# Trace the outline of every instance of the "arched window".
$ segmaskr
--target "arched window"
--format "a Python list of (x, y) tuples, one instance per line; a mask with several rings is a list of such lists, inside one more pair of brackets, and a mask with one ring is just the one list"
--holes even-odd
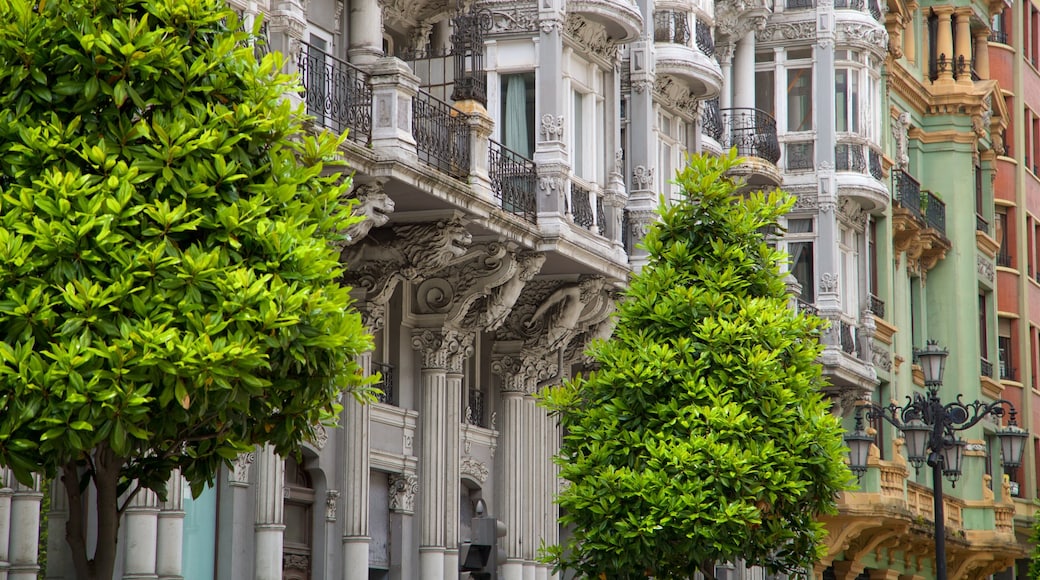
[(285, 481), (286, 493), (284, 501), (284, 513), (285, 529), (283, 543), (283, 580), (309, 580), (311, 576), (313, 540), (312, 534), (313, 526), (313, 507), (315, 494), (312, 479), (305, 469), (294, 458), (290, 457), (285, 460)]

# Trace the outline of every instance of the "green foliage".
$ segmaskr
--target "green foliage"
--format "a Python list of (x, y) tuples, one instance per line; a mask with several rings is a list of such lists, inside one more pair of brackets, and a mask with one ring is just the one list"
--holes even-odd
[(172, 468), (179, 467), (197, 494), (222, 465), (256, 444), (272, 443), (281, 454), (294, 453), (320, 422), (333, 422), (344, 390), (363, 397), (369, 389), (354, 359), (372, 345), (344, 286), (335, 245), (354, 218), (342, 197), (350, 182), (329, 170), (342, 138), (327, 133), (317, 137), (303, 133), (301, 114), (283, 95), (298, 90), (276, 54), (256, 62), (248, 35), (220, 0), (0, 0), (0, 197), (0, 461), (26, 483), (32, 470), (51, 477), (71, 462), (89, 462), (95, 450), (105, 447), (119, 459), (121, 489), (133, 480), (162, 493)]
[(562, 477), (571, 483), (559, 496), (562, 524), (574, 530), (569, 543), (551, 550), (549, 556), (559, 568), (573, 570), (581, 577), (604, 577), (616, 580), (643, 578), (691, 578), (698, 569), (739, 558), (777, 572), (804, 569), (816, 561), (824, 531), (816, 516), (834, 511), (835, 495), (849, 484), (852, 476), (843, 462), (844, 443), (838, 419), (830, 414), (820, 390), (824, 383), (817, 359), (822, 320), (792, 311), (777, 264), (786, 257), (764, 243), (759, 229), (774, 226), (794, 201), (781, 191), (741, 195), (727, 173), (737, 160), (733, 152), (727, 157), (693, 157), (676, 180), (689, 200), (662, 207), (660, 220), (645, 237), (650, 262), (633, 280), (620, 306), (614, 337), (589, 348), (601, 369), (543, 392), (543, 403), (558, 414), (565, 432), (558, 461)]
[(1040, 580), (1040, 518), (1034, 517), (1032, 524), (1032, 532), (1029, 540), (1033, 546), (1033, 552), (1030, 557), (1030, 562), (1028, 576), (1031, 580)]

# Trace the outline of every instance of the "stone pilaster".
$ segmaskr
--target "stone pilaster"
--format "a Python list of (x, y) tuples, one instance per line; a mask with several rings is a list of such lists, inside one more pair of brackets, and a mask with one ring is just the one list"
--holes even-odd
[[(348, 442), (344, 447), (344, 466), (345, 464), (343, 515), (344, 526), (343, 545), (343, 580), (368, 580), (369, 533), (370, 469), (370, 423), (371, 405), (361, 405), (351, 397), (346, 397), (344, 401), (343, 421), (342, 425), (344, 440)], [(360, 366), (366, 376), (371, 375), (372, 353), (366, 352), (359, 357)]]
[(185, 515), (184, 506), (184, 493), (185, 483), (179, 470), (174, 470), (167, 484), (167, 499), (162, 505), (158, 515), (156, 570), (159, 578), (163, 580), (182, 580), (182, 564), (183, 532)]
[(416, 143), (412, 134), (412, 100), (418, 92), (420, 79), (411, 72), (407, 64), (393, 57), (386, 57), (371, 63), (369, 80), (372, 90), (372, 145), (374, 149), (390, 152), (399, 161), (413, 164), (417, 163)]
[(468, 114), (468, 120), (470, 131), (470, 164), (469, 181), (473, 192), (478, 196), (490, 202), (495, 203), (494, 195), (492, 191), (489, 173), (491, 169), (489, 165), (489, 141), (494, 129), (494, 121), (481, 104), (475, 101), (463, 101), (455, 105)]
[(34, 474), (32, 486), (26, 486), (14, 481), (10, 484), (13, 490), (11, 498), (9, 556), (10, 565), (7, 576), (8, 580), (37, 580), (39, 571), (38, 559), (40, 516), (40, 508), (42, 497), (39, 474)]
[[(838, 277), (840, 272), (838, 249), (839, 231), (836, 208), (838, 197), (835, 170), (835, 153), (836, 139), (834, 119), (834, 96), (835, 86), (834, 63), (834, 10), (832, 0), (822, 0), (818, 3), (817, 16), (817, 36), (814, 96), (814, 123), (817, 134), (815, 153), (819, 207), (817, 222), (818, 239), (815, 245), (817, 274), (816, 289), (816, 304), (822, 316), (839, 316), (841, 312), (840, 294)], [(837, 324), (828, 336), (838, 337)]]
[(505, 562), (499, 562), (503, 580), (523, 580), (523, 546), (532, 539), (523, 537), (526, 515), (523, 500), (525, 466), (524, 445), (524, 396), (529, 380), (522, 374), (523, 364), (519, 357), (507, 355), (494, 358), (492, 362), (492, 372), (501, 378), (500, 410), (501, 414), (499, 420), (501, 458), (498, 462), (499, 469), (499, 507), (497, 512), (509, 531), (501, 541), (507, 556)]
[[(50, 509), (47, 514), (48, 528), (46, 580), (62, 580), (73, 575), (74, 570), (70, 552), (65, 537), (65, 530), (69, 515), (68, 501), (63, 483), (60, 476), (51, 482), (50, 489)], [(0, 490), (0, 522), (6, 521), (10, 506), (10, 495), (4, 495), (4, 490)], [(0, 546), (7, 546), (8, 539), (2, 532), (4, 528), (0, 523)], [(6, 577), (6, 572), (0, 572), (0, 578)], [(6, 557), (0, 556), (5, 561)]]
[(12, 497), (14, 493), (12, 486), (14, 482), (13, 474), (9, 469), (0, 468), (0, 515), (0, 580), (7, 580), (10, 566), (10, 541), (12, 522)]
[(156, 493), (147, 489), (139, 489), (132, 499), (123, 516), (123, 527), (125, 534), (126, 548), (124, 552), (124, 580), (151, 579), (159, 578), (156, 572), (156, 554), (158, 527), (159, 502)]
[(259, 580), (282, 580), (282, 563), (284, 524), (284, 462), (275, 452), (273, 446), (265, 445), (256, 452), (256, 497), (254, 539), (254, 579)]

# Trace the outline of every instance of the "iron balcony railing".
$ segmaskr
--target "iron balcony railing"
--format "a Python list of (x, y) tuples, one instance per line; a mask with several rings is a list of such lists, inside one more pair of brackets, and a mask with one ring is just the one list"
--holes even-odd
[(976, 214), (976, 230), (984, 233), (989, 234), (990, 229), (988, 221), (980, 214)]
[(868, 148), (869, 174), (880, 182), (883, 178), (882, 159), (882, 155), (880, 151), (873, 148)]
[(573, 181), (571, 183), (571, 210), (574, 223), (587, 229), (592, 227), (595, 222), (591, 202), (591, 194), (589, 190)]
[(365, 144), (370, 142), (372, 123), (372, 94), (366, 73), (347, 62), (330, 55), (306, 43), (302, 43), (303, 51), (299, 65), (307, 113), (313, 117), (315, 123), (339, 133), (348, 130), (348, 139)]
[(876, 316), (883, 319), (885, 318), (885, 302), (873, 293), (868, 295), (868, 303), (870, 311)]
[(803, 313), (814, 316), (818, 315), (818, 311), (817, 307), (813, 304), (809, 302), (805, 301), (801, 299), (797, 299), (798, 312)]
[(416, 141), (417, 152), (420, 160), (457, 179), (464, 179), (468, 176), (470, 167), (470, 129), (467, 115), (443, 101), (421, 90), (413, 99), (413, 136)]
[(1012, 261), (1010, 253), (1007, 248), (1002, 245), (996, 256), (996, 265), (1001, 267), (1012, 268)]
[(630, 234), (631, 220), (629, 210), (625, 209), (622, 214), (621, 233), (621, 240), (622, 246), (625, 250), (626, 253), (632, 253), (632, 249), (630, 239)]
[(738, 155), (749, 157), (756, 157), (767, 161), (775, 165), (781, 156), (780, 147), (777, 135), (775, 119), (764, 111), (752, 108), (732, 108), (720, 110), (722, 123), (722, 143), (724, 147), (736, 147)]
[(893, 171), (894, 189), (896, 193), (896, 201), (904, 208), (908, 210), (916, 217), (924, 221), (921, 211), (921, 194), (919, 182), (903, 170), (899, 169)]
[(660, 42), (671, 43), (689, 46), (693, 37), (689, 20), (689, 13), (675, 10), (659, 10), (654, 13), (654, 42)]
[(477, 390), (470, 390), (468, 396), (468, 405), (465, 419), (467, 424), (482, 427), (487, 427), (485, 415), (485, 401), (484, 392)]
[(946, 212), (945, 203), (941, 200), (933, 193), (925, 191), (926, 207), (924, 208), (925, 220), (928, 226), (938, 231), (945, 236), (946, 234)]
[(840, 143), (835, 146), (835, 154), (836, 170), (841, 171), (851, 171), (861, 173), (866, 173), (867, 169), (867, 161), (864, 152), (864, 147), (862, 144), (848, 143)]
[(597, 196), (596, 201), (596, 225), (600, 234), (606, 234), (606, 216), (604, 198), (601, 196)]
[(703, 132), (721, 144), (723, 131), (722, 120), (719, 104), (719, 98), (715, 97), (704, 101), (705, 105), (702, 114)]
[(988, 38), (988, 42), (991, 43), (1009, 44), (1008, 39), (1008, 34), (1004, 31), (999, 31), (995, 30), (990, 33)]
[(695, 30), (695, 41), (698, 48), (702, 53), (709, 57), (715, 57), (715, 45), (710, 26), (702, 20), (697, 19)]
[(813, 170), (815, 167), (815, 149), (813, 141), (801, 141), (799, 142), (790, 142), (786, 143), (784, 157), (787, 171), (800, 171)]
[(839, 329), (841, 348), (846, 354), (857, 356), (856, 339), (856, 327), (852, 324), (843, 320), (839, 320)]
[(790, 10), (804, 9), (808, 9), (815, 8), (816, 5), (815, 0), (785, 0), (785, 9)]
[(503, 209), (532, 223), (536, 223), (536, 196), (537, 172), (534, 162), (511, 150), (494, 140), (489, 140), (489, 176), (493, 193)]
[(381, 363), (372, 363), (372, 370), (380, 373), (381, 377), (379, 382), (373, 386), (383, 391), (377, 397), (377, 401), (381, 403), (392, 405), (396, 405), (395, 388), (395, 368), (393, 365)]
[(988, 377), (992, 378), (993, 374), (993, 364), (985, 358), (980, 358), (980, 370), (981, 376)]
[(1000, 379), (1005, 380), (1015, 381), (1017, 373), (1016, 372), (1016, 368), (1010, 365), (1008, 361), (1001, 360), (999, 368), (1000, 375)]

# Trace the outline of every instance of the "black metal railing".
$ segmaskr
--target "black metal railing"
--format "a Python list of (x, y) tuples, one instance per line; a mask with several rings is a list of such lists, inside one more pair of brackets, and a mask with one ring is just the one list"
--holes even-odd
[(785, 0), (785, 9), (789, 10), (808, 9), (815, 8), (816, 5), (815, 0)]
[(800, 299), (797, 299), (798, 312), (803, 313), (814, 316), (818, 315), (818, 311), (817, 307), (813, 304)]
[(721, 143), (723, 130), (722, 119), (719, 106), (719, 98), (715, 97), (704, 101), (705, 105), (702, 114), (702, 120), (703, 130), (706, 135)]
[(984, 233), (989, 234), (990, 229), (988, 221), (980, 214), (976, 214), (976, 230)]
[(413, 99), (413, 137), (415, 138), (419, 160), (457, 179), (464, 179), (468, 176), (470, 167), (470, 131), (467, 115), (443, 101), (421, 90)]
[(1007, 248), (1002, 245), (996, 256), (996, 265), (1001, 267), (1012, 268), (1012, 262), (1011, 255)]
[(503, 209), (532, 223), (536, 223), (536, 196), (537, 172), (534, 162), (511, 150), (494, 140), (489, 140), (489, 166), (488, 170), (492, 192)]
[(981, 376), (988, 377), (993, 377), (993, 364), (985, 358), (980, 358), (980, 370)]
[(596, 201), (596, 225), (601, 235), (606, 235), (606, 227), (607, 223), (606, 216), (604, 198), (601, 196), (597, 196)]
[(695, 29), (695, 43), (699, 50), (708, 57), (715, 57), (715, 45), (710, 26), (702, 20), (697, 19)]
[(1010, 365), (1009, 362), (1001, 360), (999, 365), (1000, 379), (1005, 380), (1015, 381), (1017, 375), (1016, 368)]
[(864, 0), (835, 0), (834, 5), (835, 9), (843, 9), (864, 10), (865, 4)]
[(673, 10), (659, 10), (654, 13), (654, 41), (671, 43), (689, 46), (693, 35), (690, 25), (689, 13)]
[(381, 390), (381, 392), (377, 397), (378, 402), (392, 405), (396, 405), (395, 388), (395, 369), (393, 365), (382, 363), (372, 363), (372, 370), (381, 373), (380, 381), (373, 386)]
[(631, 227), (631, 219), (629, 210), (625, 209), (622, 214), (621, 231), (621, 240), (622, 246), (627, 254), (631, 254), (632, 252), (630, 231)]
[(571, 184), (571, 209), (573, 220), (575, 224), (585, 228), (590, 228), (595, 224), (592, 208), (589, 190), (572, 181)]
[(872, 148), (868, 148), (869, 173), (875, 179), (879, 181), (883, 179), (882, 158), (881, 152)]
[(851, 171), (861, 173), (866, 173), (867, 169), (867, 161), (863, 151), (863, 145), (851, 143), (840, 143), (835, 146), (835, 162), (836, 170), (841, 171)]
[(843, 320), (839, 320), (839, 331), (841, 347), (842, 351), (851, 355), (857, 355), (856, 343), (855, 341), (856, 327), (852, 324)]
[(945, 203), (930, 191), (925, 193), (926, 207), (924, 208), (925, 220), (928, 226), (933, 228), (945, 236), (946, 232), (946, 210)]
[(368, 144), (371, 138), (372, 118), (372, 94), (366, 73), (347, 62), (332, 56), (306, 43), (302, 43), (302, 53), (299, 66), (307, 113), (313, 117), (316, 124), (338, 132), (348, 131), (348, 138), (354, 141)]
[(903, 170), (900, 169), (893, 172), (894, 188), (896, 195), (896, 201), (904, 208), (923, 221), (921, 210), (920, 186), (919, 182)]
[(885, 302), (871, 292), (868, 296), (868, 305), (871, 312), (876, 316), (883, 319), (885, 318)]
[(815, 149), (813, 141), (804, 141), (802, 142), (792, 142), (786, 143), (785, 163), (787, 171), (813, 170), (815, 166)]
[(724, 146), (736, 147), (738, 154), (747, 157), (755, 157), (763, 159), (775, 165), (780, 157), (780, 146), (777, 138), (776, 123), (773, 117), (764, 111), (752, 108), (730, 108), (720, 110), (723, 128)]
[(483, 391), (471, 389), (468, 395), (468, 406), (465, 419), (468, 424), (480, 427), (486, 427), (485, 399)]
[(992, 30), (989, 35), (988, 40), (989, 43), (998, 43), (1008, 45), (1008, 34), (1004, 31)]
[(882, 14), (880, 6), (878, 0), (868, 0), (868, 10), (871, 15), (875, 20), (880, 22), (882, 19)]

